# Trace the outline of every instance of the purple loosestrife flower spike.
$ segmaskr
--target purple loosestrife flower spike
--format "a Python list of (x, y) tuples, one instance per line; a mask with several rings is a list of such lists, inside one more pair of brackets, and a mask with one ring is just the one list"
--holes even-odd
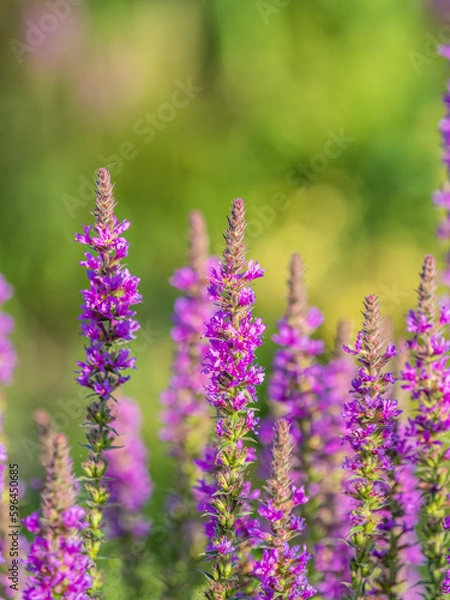
[(67, 438), (62, 434), (56, 434), (53, 440), (52, 457), (47, 466), (47, 474), (42, 496), (40, 512), (32, 514), (24, 520), (25, 526), (34, 536), (27, 559), (27, 569), (30, 573), (23, 596), (24, 600), (51, 600), (58, 598), (69, 600), (88, 600), (92, 579), (89, 574), (90, 560), (84, 550), (80, 533), (87, 527), (84, 509), (76, 504), (75, 483)]
[(289, 423), (285, 418), (276, 422), (271, 465), (271, 476), (265, 488), (266, 493), (265, 498), (259, 509), (259, 514), (268, 527), (269, 531), (264, 527), (260, 528), (258, 535), (262, 540), (262, 559), (254, 563), (254, 574), (261, 582), (261, 591), (258, 597), (262, 600), (305, 600), (314, 596), (317, 592), (309, 583), (307, 577), (307, 564), (311, 557), (304, 548), (291, 543), (305, 529), (304, 520), (294, 514), (295, 507), (307, 503), (308, 499), (305, 495), (303, 487), (295, 488), (291, 478), (293, 445)]
[(89, 528), (84, 531), (86, 549), (94, 565), (91, 572), (93, 579), (93, 598), (102, 586), (102, 575), (93, 562), (99, 556), (103, 535), (103, 510), (108, 500), (109, 492), (104, 478), (107, 466), (106, 451), (114, 445), (115, 432), (111, 425), (113, 418), (109, 401), (116, 389), (130, 378), (124, 372), (135, 365), (126, 344), (133, 339), (139, 327), (132, 306), (141, 302), (141, 298), (137, 290), (139, 279), (131, 275), (121, 262), (128, 254), (129, 244), (122, 235), (129, 227), (129, 221), (119, 222), (114, 213), (115, 204), (110, 176), (106, 168), (98, 171), (96, 204), (94, 212), (95, 225), (86, 227), (84, 233), (76, 236), (77, 241), (90, 247), (91, 251), (85, 252), (85, 259), (80, 264), (86, 268), (89, 281), (89, 289), (82, 291), (82, 332), (88, 341), (85, 361), (78, 363), (80, 369), (77, 380), (83, 386), (91, 390), (95, 398), (87, 409), (87, 436), (89, 451), (88, 461), (83, 465), (87, 480), (86, 484)]
[(393, 467), (391, 455), (395, 442), (396, 421), (400, 412), (396, 401), (390, 398), (387, 393), (389, 387), (394, 381), (393, 374), (383, 371), (391, 358), (396, 355), (396, 348), (390, 343), (385, 349), (381, 336), (381, 326), (380, 307), (377, 296), (366, 296), (363, 325), (354, 347), (344, 346), (347, 352), (356, 356), (360, 366), (358, 375), (352, 382), (352, 399), (345, 407), (344, 417), (348, 432), (345, 437), (351, 448), (350, 454), (344, 461), (344, 466), (352, 475), (347, 487), (347, 492), (357, 503), (349, 515), (352, 526), (348, 535), (348, 541), (354, 553), (350, 568), (351, 582), (349, 586), (349, 599), (354, 600), (364, 598), (373, 590), (375, 573), (378, 566), (376, 556), (377, 544), (379, 544), (381, 532), (379, 528), (383, 521), (383, 512), (387, 507), (392, 491), (389, 479), (389, 473)]
[(205, 389), (209, 403), (215, 408), (217, 416), (216, 427), (217, 441), (211, 455), (210, 466), (214, 479), (208, 509), (210, 519), (207, 529), (209, 543), (206, 552), (206, 560), (212, 564), (205, 596), (209, 600), (226, 600), (234, 597), (239, 590), (240, 568), (237, 527), (241, 518), (245, 519), (250, 486), (247, 477), (248, 466), (254, 459), (254, 451), (246, 443), (248, 436), (254, 431), (258, 421), (255, 415), (253, 407), (257, 400), (255, 387), (263, 381), (263, 369), (256, 364), (255, 350), (262, 344), (262, 338), (265, 327), (260, 319), (254, 319), (252, 313), (255, 295), (249, 284), (263, 275), (263, 270), (253, 260), (246, 264), (244, 235), (246, 225), (244, 201), (237, 198), (233, 203), (225, 238), (226, 243), (221, 269), (211, 269), (210, 297), (217, 303), (217, 310), (207, 326), (206, 335), (210, 342), (205, 364), (205, 371), (211, 378)]
[(432, 255), (426, 255), (420, 279), (417, 309), (410, 312), (407, 318), (407, 329), (414, 335), (407, 343), (409, 351), (409, 359), (402, 374), (403, 388), (409, 392), (414, 403), (414, 415), (410, 420), (406, 434), (410, 445), (409, 452), (410, 458), (417, 466), (417, 476), (422, 496), (420, 515), (420, 538), (422, 550), (427, 563), (426, 590), (425, 598), (429, 600), (441, 597), (440, 587), (446, 566), (445, 549), (449, 542), (449, 535), (442, 527), (442, 520), (450, 515), (450, 501), (448, 494), (450, 479), (447, 462), (449, 455), (448, 431), (450, 427), (450, 371), (448, 365), (450, 347), (444, 336), (444, 331), (450, 322), (450, 310), (447, 306), (437, 309), (437, 274), (435, 260)]
[(202, 457), (207, 446), (210, 423), (208, 406), (204, 401), (204, 387), (207, 381), (206, 375), (202, 373), (202, 367), (208, 347), (203, 338), (205, 331), (205, 323), (210, 320), (214, 312), (214, 305), (208, 297), (208, 274), (210, 263), (208, 255), (208, 243), (203, 216), (197, 210), (190, 215), (189, 264), (175, 272), (169, 282), (184, 294), (175, 301), (173, 321), (172, 337), (177, 346), (173, 359), (172, 374), (169, 387), (162, 395), (162, 402), (165, 408), (162, 414), (163, 429), (160, 437), (170, 444), (169, 453), (177, 462), (177, 486), (183, 486), (183, 494), (195, 484), (199, 477), (199, 468), (192, 462)]
[[(193, 586), (198, 582), (198, 556), (204, 549), (204, 535), (193, 490), (202, 473), (196, 461), (204, 458), (211, 430), (210, 408), (205, 400), (204, 388), (208, 377), (202, 372), (208, 346), (204, 337), (206, 324), (214, 314), (215, 308), (208, 295), (209, 267), (214, 265), (209, 255), (209, 242), (203, 215), (198, 211), (192, 211), (189, 220), (189, 234), (188, 265), (176, 271), (169, 281), (181, 294), (174, 303), (172, 338), (176, 344), (169, 386), (160, 397), (163, 405), (161, 439), (168, 443), (169, 453), (176, 461), (176, 469), (173, 486), (166, 505), (169, 517), (167, 535), (161, 551), (164, 572), (163, 576), (168, 597), (184, 600)], [(183, 568), (174, 569), (172, 564), (181, 564)]]
[(317, 308), (309, 308), (307, 304), (304, 270), (304, 264), (299, 254), (292, 254), (288, 284), (288, 305), (286, 315), (279, 321), (277, 334), (272, 338), (281, 347), (275, 354), (272, 377), (269, 386), (269, 395), (276, 413), (280, 413), (288, 419), (291, 424), (293, 438), (300, 451), (294, 463), (295, 470), (305, 486), (309, 486), (315, 479), (312, 466), (312, 456), (316, 449), (310, 445), (315, 443), (311, 436), (312, 422), (319, 412), (318, 394), (322, 389), (322, 368), (315, 358), (323, 352), (323, 342), (310, 337), (324, 320)]

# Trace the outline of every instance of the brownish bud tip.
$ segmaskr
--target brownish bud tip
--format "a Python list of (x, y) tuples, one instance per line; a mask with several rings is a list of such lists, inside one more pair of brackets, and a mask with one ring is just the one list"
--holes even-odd
[(418, 295), (418, 313), (424, 315), (428, 321), (434, 321), (436, 311), (437, 301), (436, 293), (437, 289), (437, 270), (435, 258), (430, 254), (425, 256), (420, 277), (420, 283), (417, 291)]
[(246, 268), (245, 255), (246, 257), (245, 236), (246, 223), (245, 214), (245, 205), (243, 199), (237, 198), (233, 202), (230, 214), (228, 218), (228, 227), (224, 236), (226, 244), (224, 252), (224, 265), (231, 273), (238, 274), (242, 273)]
[(113, 187), (110, 175), (106, 168), (101, 168), (98, 172), (97, 179), (96, 202), (94, 213), (97, 223), (101, 225), (107, 225), (111, 226), (114, 225), (115, 219), (114, 213), (115, 203), (113, 192)]
[(47, 430), (51, 428), (51, 419), (50, 415), (47, 410), (41, 409), (37, 409), (39, 410), (34, 411), (33, 416), (34, 421), (39, 429)]
[(75, 503), (75, 482), (69, 444), (66, 436), (62, 433), (58, 433), (53, 436), (53, 441), (50, 461), (46, 468), (47, 472), (44, 488), (41, 495), (42, 499), (42, 506), (40, 522), (43, 529), (46, 533), (46, 536), (50, 539), (58, 534), (57, 528), (60, 523), (62, 514), (64, 511), (72, 507)]
[(291, 496), (291, 482), (292, 456), (294, 447), (290, 429), (290, 423), (283, 418), (276, 421), (274, 428), (274, 437), (272, 451), (272, 459), (270, 465), (271, 476), (266, 487), (267, 493), (277, 507), (285, 512), (289, 503)]
[(376, 295), (370, 295), (365, 298), (364, 303), (362, 338), (361, 342), (363, 351), (367, 353), (368, 357), (372, 357), (374, 358), (381, 355), (383, 347), (382, 336), (382, 320), (380, 312), (380, 301)]
[(56, 450), (57, 454), (58, 452), (65, 452), (68, 448), (68, 440), (64, 433), (56, 433), (54, 437), (54, 443)]

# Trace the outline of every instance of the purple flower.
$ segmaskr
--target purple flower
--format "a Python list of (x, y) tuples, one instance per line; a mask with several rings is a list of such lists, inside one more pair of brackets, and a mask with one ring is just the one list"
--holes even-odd
[[(203, 218), (200, 212), (192, 212), (190, 220), (189, 266), (179, 269), (170, 280), (173, 285), (185, 293), (175, 301), (173, 320), (172, 338), (176, 343), (176, 351), (173, 358), (172, 373), (169, 386), (161, 398), (164, 409), (161, 416), (163, 424), (161, 439), (169, 443), (169, 453), (176, 459), (179, 470), (177, 479), (192, 468), (191, 463), (202, 456), (208, 441), (210, 423), (208, 407), (204, 400), (204, 386), (208, 378), (202, 372), (202, 365), (206, 357), (207, 345), (204, 340), (205, 324), (213, 315), (214, 305), (209, 299), (207, 291), (209, 267), (214, 265), (214, 261), (208, 257), (208, 241)], [(198, 478), (195, 472), (191, 472), (188, 482), (179, 482), (181, 486), (186, 485), (191, 486)]]
[(278, 323), (278, 332), (273, 339), (281, 347), (275, 354), (272, 377), (269, 384), (269, 396), (277, 410), (291, 422), (293, 438), (301, 449), (300, 457), (293, 464), (306, 485), (308, 481), (312, 450), (309, 446), (309, 434), (311, 423), (318, 415), (319, 407), (318, 394), (322, 389), (322, 366), (317, 363), (316, 357), (323, 352), (323, 342), (311, 339), (311, 336), (322, 322), (322, 316), (316, 308), (307, 308), (303, 263), (299, 254), (294, 254), (291, 259), (288, 286), (288, 306), (286, 314)]
[(39, 514), (38, 512), (34, 512), (27, 517), (23, 519), (23, 523), (28, 531), (31, 533), (35, 534), (39, 533), (40, 529)]
[(90, 560), (84, 550), (80, 534), (87, 525), (84, 509), (75, 504), (75, 483), (67, 438), (62, 434), (56, 434), (53, 439), (52, 455), (47, 468), (47, 474), (42, 495), (42, 502), (40, 511), (29, 516), (23, 521), (25, 526), (34, 537), (26, 562), (29, 575), (23, 595), (24, 600), (50, 600), (58, 597), (70, 600), (88, 600), (92, 586), (92, 578), (89, 573), (91, 566)]
[(225, 536), (223, 536), (220, 538), (212, 540), (207, 549), (210, 552), (216, 553), (223, 556), (228, 556), (235, 552), (236, 548), (232, 545), (232, 541)]
[(73, 506), (62, 512), (62, 520), (65, 528), (70, 529), (75, 529), (79, 530), (83, 529), (88, 526), (88, 524), (85, 518), (86, 512), (83, 507), (77, 506)]
[(406, 454), (415, 466), (422, 502), (416, 507), (422, 532), (421, 545), (423, 553), (427, 558), (427, 598), (439, 597), (441, 583), (444, 572), (442, 562), (443, 551), (448, 543), (448, 536), (441, 526), (443, 518), (450, 514), (450, 501), (448, 495), (450, 479), (446, 464), (449, 445), (447, 440), (450, 423), (450, 370), (448, 366), (449, 345), (444, 336), (446, 328), (446, 307), (438, 312), (436, 291), (437, 287), (437, 272), (433, 255), (426, 255), (421, 273), (417, 309), (409, 312), (409, 319), (422, 326), (409, 329), (415, 335), (408, 341), (409, 359), (402, 374), (403, 388), (407, 390), (414, 402), (412, 415), (406, 430)]
[(146, 536), (149, 530), (150, 524), (142, 515), (142, 511), (150, 498), (153, 486), (150, 478), (148, 466), (148, 451), (141, 437), (142, 417), (138, 404), (129, 398), (120, 398), (120, 402), (109, 401), (113, 418), (112, 425), (117, 434), (115, 442), (119, 447), (108, 453), (108, 465), (106, 473), (111, 502), (114, 506), (105, 512), (110, 537), (130, 537), (138, 539)]
[[(99, 397), (91, 403), (87, 410), (87, 437), (89, 448), (89, 458), (83, 467), (89, 483), (86, 487), (89, 499), (89, 528), (84, 531), (86, 549), (93, 562), (96, 558), (101, 546), (103, 523), (102, 514), (104, 505), (108, 499), (108, 487), (104, 477), (107, 466), (105, 451), (114, 445), (115, 432), (111, 425), (113, 417), (108, 400), (116, 389), (130, 378), (125, 372), (134, 367), (134, 361), (126, 344), (134, 338), (139, 326), (135, 320), (133, 306), (142, 301), (137, 289), (139, 281), (120, 263), (128, 254), (128, 243), (122, 235), (130, 225), (127, 221), (120, 222), (114, 214), (115, 204), (110, 176), (106, 168), (98, 171), (95, 213), (95, 225), (86, 227), (83, 234), (76, 235), (77, 241), (88, 246), (91, 250), (85, 253), (85, 260), (79, 263), (86, 268), (90, 287), (82, 292), (82, 333), (88, 340), (85, 362), (79, 362), (78, 382)], [(94, 565), (92, 571), (94, 591), (98, 591), (102, 584), (102, 577)]]
[(123, 342), (127, 342), (134, 338), (139, 325), (133, 318), (135, 314), (131, 307), (141, 302), (141, 298), (137, 290), (139, 279), (131, 275), (127, 269), (119, 262), (128, 255), (128, 243), (122, 235), (130, 225), (127, 221), (120, 222), (113, 213), (115, 205), (109, 173), (104, 169), (100, 169), (97, 183), (98, 187), (96, 207), (94, 213), (96, 221), (95, 226), (86, 226), (84, 233), (76, 236), (77, 241), (88, 246), (96, 255), (86, 251), (85, 258), (80, 264), (86, 268), (90, 286), (87, 290), (82, 291), (83, 303), (81, 307), (82, 332), (89, 339), (89, 345), (86, 349), (86, 361), (78, 363), (80, 368), (78, 382), (94, 391), (106, 400), (119, 385), (128, 379), (122, 372), (134, 366), (129, 349), (122, 346)]
[(201, 487), (210, 493), (207, 509), (210, 516), (206, 529), (209, 541), (205, 559), (211, 563), (213, 578), (209, 579), (205, 597), (209, 600), (218, 600), (231, 597), (242, 590), (241, 554), (244, 550), (242, 544), (237, 551), (236, 542), (245, 538), (248, 530), (247, 515), (251, 491), (246, 479), (249, 465), (254, 457), (245, 441), (255, 428), (257, 422), (252, 413), (252, 408), (257, 399), (255, 387), (263, 381), (263, 371), (256, 363), (255, 351), (262, 343), (262, 336), (265, 328), (260, 319), (253, 319), (252, 304), (242, 304), (242, 291), (249, 286), (247, 282), (263, 275), (262, 269), (254, 262), (246, 263), (244, 238), (245, 230), (245, 207), (242, 199), (236, 199), (233, 204), (225, 238), (226, 244), (221, 269), (211, 269), (210, 294), (217, 304), (217, 311), (206, 326), (206, 336), (209, 340), (209, 347), (204, 363), (204, 371), (210, 378), (205, 388), (208, 402), (221, 420), (220, 430), (221, 436), (214, 445), (212, 453), (214, 461), (212, 470), (206, 476), (213, 475), (212, 491), (205, 480)]
[(289, 422), (282, 418), (275, 426), (272, 460), (270, 465), (271, 475), (266, 485), (266, 495), (259, 509), (263, 522), (257, 525), (256, 537), (263, 540), (263, 549), (262, 558), (254, 563), (254, 574), (261, 582), (261, 591), (258, 597), (262, 600), (271, 600), (275, 598), (285, 598), (291, 600), (305, 600), (315, 595), (316, 591), (309, 583), (307, 577), (307, 564), (311, 557), (304, 548), (292, 544), (292, 540), (304, 530), (304, 522), (292, 513), (297, 505), (304, 505), (308, 501), (303, 488), (297, 488), (293, 485), (291, 477), (293, 445)]
[[(199, 278), (199, 274), (195, 272), (194, 268), (192, 266), (189, 266), (178, 269), (170, 279), (170, 284), (175, 288), (181, 291), (186, 292), (192, 292), (192, 289), (198, 286), (200, 282)], [(197, 213), (193, 213), (190, 218), (196, 218), (193, 214), (198, 214), (200, 219), (203, 218)]]
[[(353, 380), (351, 393), (352, 399), (345, 407), (344, 416), (348, 432), (345, 438), (350, 447), (350, 453), (344, 461), (344, 468), (350, 472), (351, 478), (347, 484), (347, 492), (356, 503), (350, 514), (351, 528), (348, 535), (349, 542), (354, 554), (351, 566), (351, 599), (357, 600), (376, 588), (375, 575), (381, 535), (380, 525), (384, 522), (386, 517), (383, 513), (387, 508), (393, 491), (391, 476), (396, 443), (396, 422), (400, 412), (396, 401), (386, 395), (393, 377), (386, 377), (384, 370), (393, 354), (393, 348), (390, 344), (385, 350), (381, 337), (381, 319), (379, 309), (379, 302), (376, 296), (368, 296), (365, 300), (365, 310), (362, 330), (358, 336), (355, 348), (347, 348), (347, 352), (355, 355), (361, 366), (357, 377)], [(398, 582), (396, 569), (391, 575), (395, 578), (392, 589)]]
[[(274, 506), (272, 501), (268, 500), (266, 505), (261, 505), (258, 511), (261, 517), (262, 517), (271, 523), (281, 520), (283, 517), (283, 513), (281, 510), (277, 510)], [(302, 491), (303, 493), (303, 488)]]

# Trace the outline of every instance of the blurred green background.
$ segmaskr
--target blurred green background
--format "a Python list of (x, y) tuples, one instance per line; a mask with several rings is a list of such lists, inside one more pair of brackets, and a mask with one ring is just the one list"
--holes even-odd
[(158, 485), (153, 499), (156, 512), (170, 483), (171, 470), (158, 436), (158, 396), (168, 381), (172, 344), (169, 336), (171, 307), (176, 294), (167, 283), (172, 271), (185, 262), (188, 211), (199, 207), (207, 217), (213, 250), (219, 252), (228, 209), (233, 198), (241, 195), (248, 204), (250, 254), (268, 270), (258, 289), (257, 313), (268, 323), (267, 343), (260, 356), (268, 366), (274, 349), (270, 338), (284, 309), (286, 268), (291, 251), (301, 251), (307, 264), (310, 299), (326, 313), (323, 334), (330, 348), (338, 318), (345, 316), (358, 321), (362, 298), (367, 293), (379, 294), (400, 335), (403, 315), (412, 303), (422, 256), (427, 252), (443, 253), (434, 235), (438, 217), (430, 195), (443, 179), (437, 125), (443, 111), (440, 99), (448, 72), (445, 61), (436, 57), (435, 44), (450, 40), (450, 4), (415, 0), (313, 0), (61, 0), (33, 1), (3, 0), (0, 6), (1, 140), (0, 269), (15, 288), (15, 298), (7, 306), (16, 319), (15, 343), (21, 360), (14, 385), (8, 392), (7, 430), (24, 479), (38, 471), (31, 412), (42, 405), (50, 409), (60, 429), (70, 432), (75, 457), (84, 455), (76, 412), (80, 407), (80, 392), (72, 377), (77, 360), (83, 357), (83, 340), (78, 336), (79, 290), (87, 284), (84, 270), (78, 265), (83, 249), (73, 242), (74, 232), (92, 221), (93, 175), (99, 166), (110, 166), (116, 186), (119, 217), (131, 220), (129, 268), (142, 278), (141, 291), (145, 300), (138, 313), (143, 329), (135, 345), (139, 366), (125, 392), (140, 401), (145, 417), (145, 436), (151, 451), (152, 476)]

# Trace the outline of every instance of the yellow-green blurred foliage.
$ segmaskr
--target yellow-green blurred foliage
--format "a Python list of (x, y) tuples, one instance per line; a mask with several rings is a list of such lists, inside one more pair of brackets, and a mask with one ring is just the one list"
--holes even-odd
[[(84, 250), (73, 242), (73, 233), (91, 221), (93, 173), (100, 166), (109, 165), (116, 181), (117, 216), (131, 220), (129, 268), (142, 278), (143, 305), (138, 309), (143, 331), (135, 345), (139, 366), (126, 391), (140, 401), (145, 417), (145, 435), (151, 451), (156, 507), (170, 484), (170, 466), (158, 437), (158, 397), (168, 378), (172, 345), (169, 336), (171, 307), (175, 294), (167, 282), (172, 270), (185, 262), (186, 218), (191, 208), (200, 208), (207, 218), (214, 252), (221, 248), (221, 235), (232, 198), (242, 196), (248, 204), (250, 255), (266, 267), (266, 277), (258, 286), (257, 312), (268, 322), (267, 344), (259, 355), (266, 366), (270, 364), (274, 323), (284, 310), (286, 267), (290, 253), (299, 250), (306, 259), (310, 299), (326, 313), (323, 333), (330, 348), (337, 319), (344, 316), (358, 320), (363, 294), (378, 293), (401, 335), (403, 314), (413, 302), (420, 262), (424, 252), (443, 253), (435, 238), (436, 215), (430, 195), (445, 175), (440, 167), (437, 123), (444, 110), (440, 101), (448, 66), (432, 52), (434, 44), (447, 38), (445, 5), (428, 6), (418, 0), (266, 0), (58, 0), (66, 11), (56, 16), (51, 9), (58, 1), (3, 0), (0, 7), (1, 140), (0, 268), (17, 292), (9, 307), (17, 322), (14, 339), (21, 360), (14, 387), (10, 389), (7, 428), (24, 477), (37, 473), (31, 412), (38, 406), (49, 407), (61, 428), (70, 431), (76, 459), (84, 454), (81, 432), (73, 412), (80, 393), (72, 377), (76, 362), (83, 357), (83, 339), (78, 335), (79, 291), (86, 283), (85, 271), (77, 264)], [(191, 92), (176, 94), (189, 85)]]

